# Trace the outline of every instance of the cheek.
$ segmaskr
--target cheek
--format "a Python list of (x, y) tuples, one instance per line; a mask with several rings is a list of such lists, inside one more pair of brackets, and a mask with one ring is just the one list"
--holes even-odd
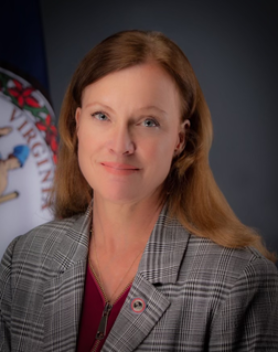
[(163, 139), (158, 142), (158, 144), (159, 152), (164, 155), (165, 159), (172, 159), (174, 151), (176, 147), (177, 139), (175, 136), (171, 135)]
[(99, 135), (95, 133), (93, 129), (85, 125), (81, 125), (77, 132), (78, 146), (78, 151), (80, 155), (82, 153), (81, 152), (86, 154), (93, 150), (99, 144), (99, 140), (101, 139)]
[(147, 144), (146, 142), (145, 147), (145, 154), (150, 162), (151, 162), (154, 168), (160, 167), (166, 170), (170, 168), (173, 157), (174, 149), (175, 147), (174, 142), (171, 138), (171, 140), (163, 138), (164, 139), (160, 139), (152, 141), (152, 143)]
[(90, 160), (93, 153), (94, 143), (92, 143), (93, 139), (93, 136), (91, 136), (90, 130), (82, 128), (84, 127), (82, 126), (81, 125), (77, 132), (78, 146), (78, 151), (77, 153), (79, 166), (83, 175), (87, 178), (86, 176), (89, 168), (90, 168), (91, 164)]

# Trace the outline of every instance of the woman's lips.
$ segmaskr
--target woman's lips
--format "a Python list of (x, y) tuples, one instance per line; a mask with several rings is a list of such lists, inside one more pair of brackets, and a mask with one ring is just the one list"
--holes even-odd
[(129, 164), (125, 164), (113, 162), (101, 162), (100, 164), (104, 167), (106, 171), (112, 174), (117, 175), (128, 175), (136, 173), (139, 171), (139, 168)]

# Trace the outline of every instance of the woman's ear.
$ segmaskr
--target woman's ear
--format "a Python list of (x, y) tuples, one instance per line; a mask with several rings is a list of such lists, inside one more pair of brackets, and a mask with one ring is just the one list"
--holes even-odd
[(78, 129), (80, 121), (81, 109), (79, 106), (76, 110), (75, 114), (76, 130)]
[(190, 121), (191, 120), (187, 119), (185, 121), (181, 123), (178, 138), (178, 142), (174, 151), (174, 156), (176, 156), (180, 154), (185, 147), (186, 145), (186, 140), (187, 132), (190, 127)]

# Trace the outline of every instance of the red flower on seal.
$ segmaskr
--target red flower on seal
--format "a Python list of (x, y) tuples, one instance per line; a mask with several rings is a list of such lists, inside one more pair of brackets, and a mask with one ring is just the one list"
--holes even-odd
[(44, 132), (45, 134), (45, 140), (46, 142), (50, 147), (53, 153), (53, 160), (56, 165), (57, 161), (57, 153), (58, 149), (57, 136), (57, 130), (55, 126), (51, 124), (51, 116), (49, 115), (48, 114), (43, 123), (41, 122), (36, 122), (36, 126), (39, 130)]
[(23, 88), (22, 84), (18, 81), (14, 79), (13, 80), (14, 85), (15, 83), (15, 87), (11, 88), (8, 89), (9, 94), (15, 98), (16, 98), (18, 104), (21, 108), (25, 105), (36, 108), (36, 107), (40, 107), (39, 103), (38, 102), (35, 98), (31, 96), (31, 94), (34, 90), (34, 88), (30, 86), (25, 88)]

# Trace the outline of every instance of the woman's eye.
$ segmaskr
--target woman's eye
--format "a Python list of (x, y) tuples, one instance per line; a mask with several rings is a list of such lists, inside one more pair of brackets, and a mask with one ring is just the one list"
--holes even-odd
[(100, 112), (95, 112), (97, 113), (92, 114), (92, 116), (101, 121), (104, 121), (108, 119), (108, 118), (104, 113)]
[(147, 119), (143, 121), (143, 125), (146, 127), (157, 127), (159, 126), (158, 122), (154, 119)]

